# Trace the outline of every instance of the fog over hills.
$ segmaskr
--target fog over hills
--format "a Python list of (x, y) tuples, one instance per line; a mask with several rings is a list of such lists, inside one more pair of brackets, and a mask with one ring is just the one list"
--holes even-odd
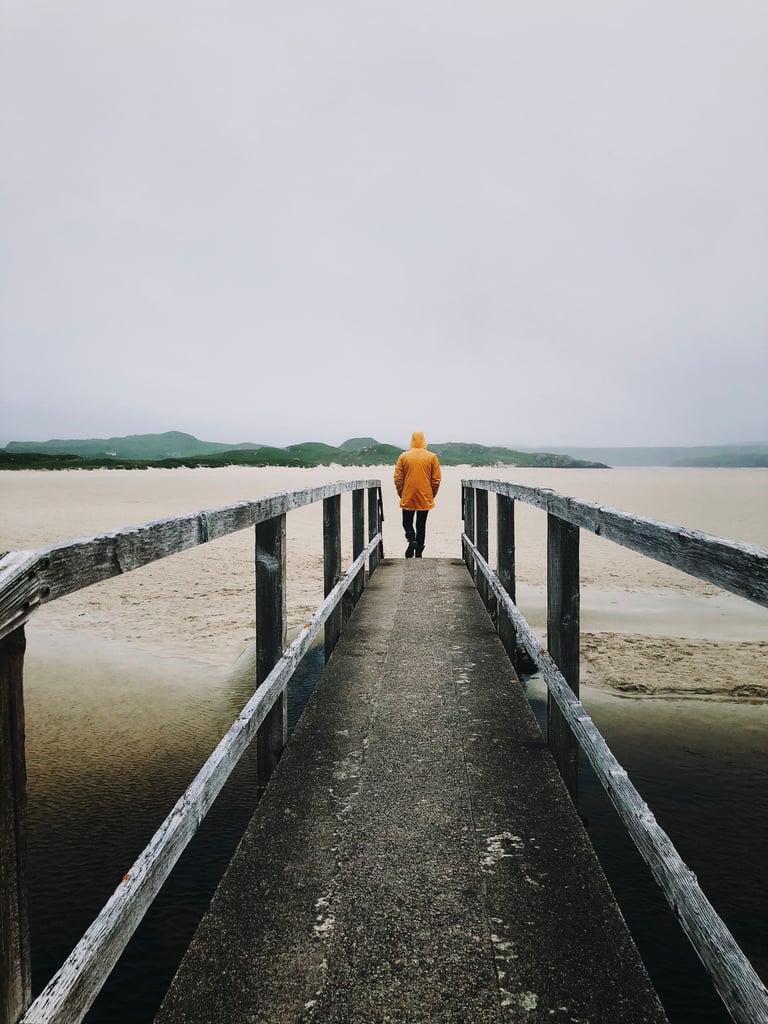
[[(308, 441), (283, 448), (248, 441), (236, 443), (206, 441), (179, 430), (156, 434), (140, 434), (121, 437), (10, 442), (0, 453), (0, 466), (7, 468), (62, 468), (88, 463), (90, 467), (131, 464), (194, 465), (222, 465), (226, 464), (306, 466), (327, 465), (385, 465), (393, 463), (402, 448), (370, 437), (352, 437), (337, 446), (318, 441)], [(760, 442), (721, 446), (615, 447), (553, 446), (544, 451), (461, 442), (443, 442), (429, 445), (445, 465), (499, 466), (583, 468), (628, 467), (768, 467), (768, 444)]]
[(599, 461), (615, 467), (645, 466), (652, 467), (693, 467), (697, 466), (746, 467), (768, 466), (768, 442), (713, 446), (600, 447), (558, 446), (547, 449), (553, 453), (567, 454), (576, 459)]
[[(91, 467), (128, 464), (191, 465), (287, 465), (292, 466), (393, 464), (401, 450), (399, 446), (382, 443), (371, 437), (350, 438), (337, 447), (315, 440), (280, 448), (244, 441), (236, 445), (203, 441), (189, 434), (173, 431), (160, 434), (133, 435), (103, 439), (58, 439), (42, 442), (11, 442), (0, 453), (0, 466), (7, 468), (67, 468), (88, 463)], [(565, 453), (523, 452), (503, 447), (493, 447), (461, 442), (429, 445), (445, 465), (497, 466), (501, 465), (576, 468), (606, 468), (599, 463), (574, 459)]]

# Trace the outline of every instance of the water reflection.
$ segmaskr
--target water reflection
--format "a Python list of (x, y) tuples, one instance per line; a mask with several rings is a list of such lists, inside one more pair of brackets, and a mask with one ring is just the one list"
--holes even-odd
[[(246, 651), (230, 674), (204, 666), (167, 659), (146, 657), (108, 644), (93, 646), (84, 670), (70, 637), (37, 637), (28, 657), (26, 695), (28, 729), (30, 910), (34, 994), (38, 993), (63, 962), (253, 692), (253, 651)], [(256, 770), (254, 751), (248, 751), (153, 904), (87, 1017), (88, 1024), (142, 1024), (151, 1022), (173, 974), (254, 810)], [(311, 649), (289, 688), (289, 724), (292, 728), (322, 669), (322, 647)]]
[[(245, 652), (232, 673), (158, 657), (142, 659), (109, 643), (89, 650), (87, 671), (66, 639), (37, 639), (29, 648), (27, 671), (31, 923), (36, 993), (59, 967), (253, 691), (253, 652)], [(693, 701), (619, 699), (584, 686), (581, 698), (612, 748), (758, 971), (768, 977), (768, 886), (759, 854), (768, 844), (768, 707)], [(149, 1024), (255, 806), (255, 762), (248, 753), (148, 913), (87, 1019), (90, 1024)], [(581, 807), (591, 838), (673, 1024), (727, 1024), (729, 1019), (672, 914), (589, 768), (581, 767)], [(322, 648), (315, 648), (289, 695), (291, 725), (322, 668)], [(544, 685), (534, 677), (525, 684), (537, 715), (545, 715)]]
[[(603, 736), (689, 867), (696, 873), (702, 888), (764, 981), (768, 978), (768, 885), (763, 868), (763, 852), (768, 846), (768, 706), (692, 700), (623, 699), (584, 686), (579, 695)], [(661, 893), (589, 766), (582, 763), (580, 774), (580, 809), (591, 839), (672, 1024), (730, 1024), (731, 1020)], [(525, 681), (530, 701), (542, 728), (546, 719), (546, 686), (537, 676)]]

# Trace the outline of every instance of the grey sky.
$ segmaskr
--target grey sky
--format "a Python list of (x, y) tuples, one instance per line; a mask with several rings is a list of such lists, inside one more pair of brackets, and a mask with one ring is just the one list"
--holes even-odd
[(286, 443), (364, 434), (404, 445), (414, 428), (432, 439), (515, 444), (686, 444), (768, 439), (768, 103), (768, 11), (763, 0), (418, 2), (198, 0), (4, 0), (0, 29), (2, 386), (0, 440), (93, 436), (181, 429), (212, 440)]

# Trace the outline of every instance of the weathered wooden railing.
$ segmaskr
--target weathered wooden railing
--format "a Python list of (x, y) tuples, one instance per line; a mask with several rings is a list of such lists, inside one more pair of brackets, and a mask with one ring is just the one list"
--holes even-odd
[[(383, 555), (381, 486), (378, 480), (339, 482), (152, 523), (44, 549), (8, 553), (0, 561), (0, 1024), (71, 1024), (83, 1019), (146, 911), (246, 749), (257, 736), (259, 785), (263, 788), (287, 741), (287, 687), (291, 676), (324, 626), (325, 659), (330, 656), (344, 623), (364, 587), (366, 563), (371, 574)], [(33, 1003), (27, 909), (25, 839), (26, 783), (23, 698), (24, 623), (42, 604), (153, 561), (255, 525), (256, 691), (59, 971)], [(323, 500), (324, 600), (294, 641), (286, 648), (285, 529), (287, 511)], [(341, 570), (341, 494), (352, 491), (352, 563), (344, 575)], [(368, 496), (368, 540), (365, 544), (364, 495)]]
[[(514, 659), (518, 641), (539, 669), (548, 687), (548, 742), (572, 798), (577, 801), (578, 751), (583, 751), (711, 978), (735, 1024), (768, 1024), (768, 992), (737, 943), (700, 888), (693, 872), (687, 867), (603, 739), (579, 699), (579, 530), (585, 529), (768, 608), (768, 550), (587, 503), (546, 490), (529, 488), (499, 481), (462, 480), (462, 555), (494, 620), (508, 653)], [(547, 650), (540, 642), (515, 604), (515, 499), (547, 511)], [(497, 572), (489, 566), (488, 492), (497, 494)]]

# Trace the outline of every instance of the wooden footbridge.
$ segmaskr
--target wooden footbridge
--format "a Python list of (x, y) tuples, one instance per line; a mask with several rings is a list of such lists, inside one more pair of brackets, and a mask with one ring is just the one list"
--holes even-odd
[[(157, 1015), (158, 1024), (190, 1022), (572, 1022), (663, 1022), (665, 1017), (575, 810), (577, 757), (588, 758), (737, 1024), (768, 1023), (768, 992), (579, 702), (579, 534), (583, 528), (768, 606), (768, 551), (532, 489), (494, 481), (463, 481), (463, 531), (456, 559), (383, 559), (381, 489), (377, 480), (360, 480), (282, 494), (39, 550), (8, 553), (0, 562), (0, 1024), (82, 1021), (141, 919), (244, 751), (257, 743), (261, 801)], [(255, 528), (256, 677), (254, 694), (57, 974), (33, 1000), (25, 870), (25, 774), (23, 696), (24, 624), (42, 603), (247, 526)], [(286, 516), (292, 509), (322, 500), (325, 600), (293, 643), (285, 642)], [(548, 636), (545, 648), (514, 605), (514, 502), (537, 505), (548, 517)], [(287, 688), (291, 675), (322, 631), (326, 671), (291, 741), (287, 744)], [(522, 647), (539, 667), (549, 689), (548, 737), (538, 730), (515, 674), (513, 661)], [(353, 562), (341, 572), (341, 499), (351, 491)], [(496, 570), (490, 568), (488, 494), (496, 492)]]

